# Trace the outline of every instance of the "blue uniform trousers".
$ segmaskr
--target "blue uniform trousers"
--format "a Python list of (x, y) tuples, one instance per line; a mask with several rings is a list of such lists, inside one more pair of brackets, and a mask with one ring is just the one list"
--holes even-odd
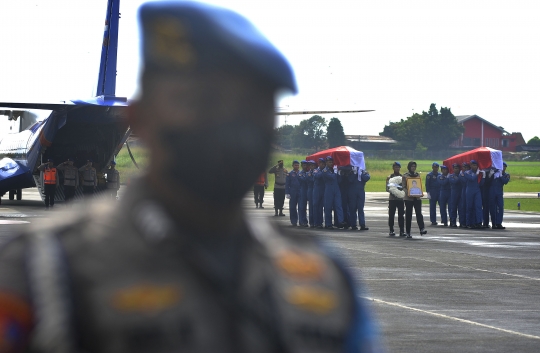
[(357, 220), (357, 214), (360, 226), (365, 226), (364, 203), (365, 205), (365, 190), (363, 189), (351, 187), (349, 191), (349, 223), (351, 227), (355, 227)]
[(441, 217), (441, 222), (447, 224), (448, 222), (448, 212), (450, 196), (450, 191), (441, 189), (440, 193), (439, 194), (439, 206)]
[(307, 194), (308, 206), (309, 212), (308, 210), (308, 215), (309, 225), (313, 226), (315, 225), (314, 220), (314, 206), (313, 201), (314, 189), (312, 186), (308, 186)]
[(436, 213), (437, 204), (439, 201), (439, 197), (440, 189), (434, 189), (436, 190), (430, 192), (430, 197), (431, 197), (429, 201), (430, 207), (430, 222), (435, 223), (433, 222), (437, 222), (437, 218)]
[[(343, 219), (342, 221), (348, 224), (351, 224), (349, 218), (349, 189), (350, 187), (346, 180), (342, 180), (341, 184), (340, 185), (340, 189), (342, 204)], [(339, 224), (337, 219), (336, 218), (336, 214), (334, 214), (334, 216), (335, 224)]]
[(324, 204), (325, 226), (328, 227), (332, 226), (332, 211), (333, 209), (337, 217), (337, 226), (343, 222), (343, 213), (341, 195), (339, 188), (337, 184), (325, 184)]
[(461, 197), (460, 202), (462, 211), (463, 209), (463, 214), (459, 214), (460, 225), (469, 225), (468, 219), (467, 202), (467, 197), (466, 190), (467, 188), (465, 184), (462, 187)]
[[(490, 209), (490, 202), (489, 204), (490, 196), (490, 187), (491, 183), (486, 182), (482, 188), (481, 187), (482, 197), (482, 215), (483, 215), (482, 219), (483, 225), (489, 225)], [(492, 224), (496, 224), (494, 219), (492, 217)], [(485, 179), (488, 180), (490, 179)]]
[(457, 218), (459, 213), (460, 224), (466, 224), (463, 220), (464, 217), (461, 199), (462, 189), (461, 187), (456, 187), (451, 190), (449, 204), (450, 223), (457, 224)]
[(490, 210), (492, 225), (501, 225), (503, 220), (504, 208), (504, 202), (503, 193), (495, 191), (493, 187), (490, 193)]
[(300, 199), (300, 189), (292, 188), (290, 188), (290, 195), (289, 206), (290, 218), (291, 224), (296, 225), (298, 222), (298, 213), (297, 209)]
[(302, 183), (300, 190), (300, 194), (298, 206), (299, 222), (302, 226), (308, 223), (307, 216), (307, 210), (308, 194), (307, 185), (303, 184)]
[(323, 212), (324, 204), (325, 186), (323, 185), (321, 186), (315, 186), (313, 192), (314, 220), (314, 224), (317, 226), (322, 226), (323, 224)]
[(482, 214), (482, 201), (481, 192), (480, 188), (469, 188), (468, 186), (466, 193), (467, 217), (467, 225), (471, 226), (482, 222), (483, 215)]

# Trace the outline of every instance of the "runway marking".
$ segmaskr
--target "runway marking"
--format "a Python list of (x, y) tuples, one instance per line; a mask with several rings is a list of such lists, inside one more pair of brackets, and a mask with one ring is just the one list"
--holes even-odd
[(488, 325), (473, 321), (459, 318), (426, 310), (416, 308), (393, 302), (389, 302), (382, 300), (374, 298), (366, 297), (362, 297), (363, 299), (374, 301), (374, 302), (384, 304), (401, 308), (426, 314), (432, 315), (438, 317), (460, 322), (491, 329), (515, 335), (527, 338), (536, 339), (540, 340), (540, 336), (537, 336), (523, 333), (494, 326)]
[(341, 249), (345, 249), (355, 251), (365, 252), (378, 255), (384, 255), (396, 257), (396, 258), (409, 259), (431, 263), (435, 263), (447, 266), (478, 271), (483, 272), (509, 276), (526, 279), (537, 281), (540, 281), (540, 278), (532, 277), (527, 276), (523, 275), (514, 274), (503, 272), (492, 271), (484, 269), (476, 268), (468, 266), (464, 266), (452, 264), (425, 259), (408, 256), (402, 256), (386, 253), (376, 252), (367, 250), (347, 248), (348, 247), (340, 247)]
[(0, 220), (0, 224), (3, 225), (23, 224), (27, 224), (31, 222), (26, 221), (10, 220)]

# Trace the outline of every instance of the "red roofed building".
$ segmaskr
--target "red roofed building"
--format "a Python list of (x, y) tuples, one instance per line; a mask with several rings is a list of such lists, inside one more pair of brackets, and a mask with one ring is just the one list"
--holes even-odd
[(488, 147), (507, 152), (515, 152), (517, 146), (525, 144), (525, 142), (521, 133), (510, 133), (504, 130), (501, 126), (497, 126), (476, 115), (466, 115), (462, 116), (456, 116), (457, 121), (465, 127), (465, 130), (459, 139), (453, 142), (450, 146), (457, 148), (465, 148)]

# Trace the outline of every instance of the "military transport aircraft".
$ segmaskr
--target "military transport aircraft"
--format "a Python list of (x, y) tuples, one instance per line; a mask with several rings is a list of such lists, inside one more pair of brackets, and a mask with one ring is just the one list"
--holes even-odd
[[(87, 160), (91, 159), (97, 171), (102, 172), (116, 156), (131, 134), (126, 117), (127, 98), (115, 97), (120, 0), (108, 0), (104, 34), (96, 95), (88, 99), (79, 99), (55, 103), (28, 103), (0, 102), (0, 116), (5, 115), (10, 123), (11, 132), (4, 135), (0, 143), (0, 197), (9, 192), (9, 199), (22, 200), (22, 189), (37, 186), (43, 199), (40, 177), (37, 167), (51, 157), (57, 164), (69, 158), (74, 159), (75, 165), (79, 167), (85, 164)], [(286, 115), (365, 112), (370, 110), (356, 110), (352, 111), (277, 111), (275, 115)], [(33, 110), (51, 111), (47, 117), (41, 119)], [(57, 188), (56, 200), (63, 200), (64, 196), (61, 188)], [(78, 189), (76, 195), (82, 195)]]

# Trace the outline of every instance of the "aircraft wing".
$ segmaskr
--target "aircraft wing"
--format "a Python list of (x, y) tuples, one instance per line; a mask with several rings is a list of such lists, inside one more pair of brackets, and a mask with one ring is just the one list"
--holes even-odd
[(101, 106), (127, 106), (128, 104), (127, 98), (119, 97), (106, 97), (100, 96), (87, 99), (76, 100), (72, 101), (67, 101), (55, 103), (36, 103), (14, 102), (0, 102), (0, 107), (20, 109), (30, 110), (28, 109), (54, 110), (59, 110), (63, 108), (78, 106), (86, 106), (90, 105)]
[(326, 114), (345, 113), (354, 113), (367, 112), (371, 112), (375, 110), (338, 110), (336, 111), (276, 111), (276, 115), (298, 115), (319, 114)]

